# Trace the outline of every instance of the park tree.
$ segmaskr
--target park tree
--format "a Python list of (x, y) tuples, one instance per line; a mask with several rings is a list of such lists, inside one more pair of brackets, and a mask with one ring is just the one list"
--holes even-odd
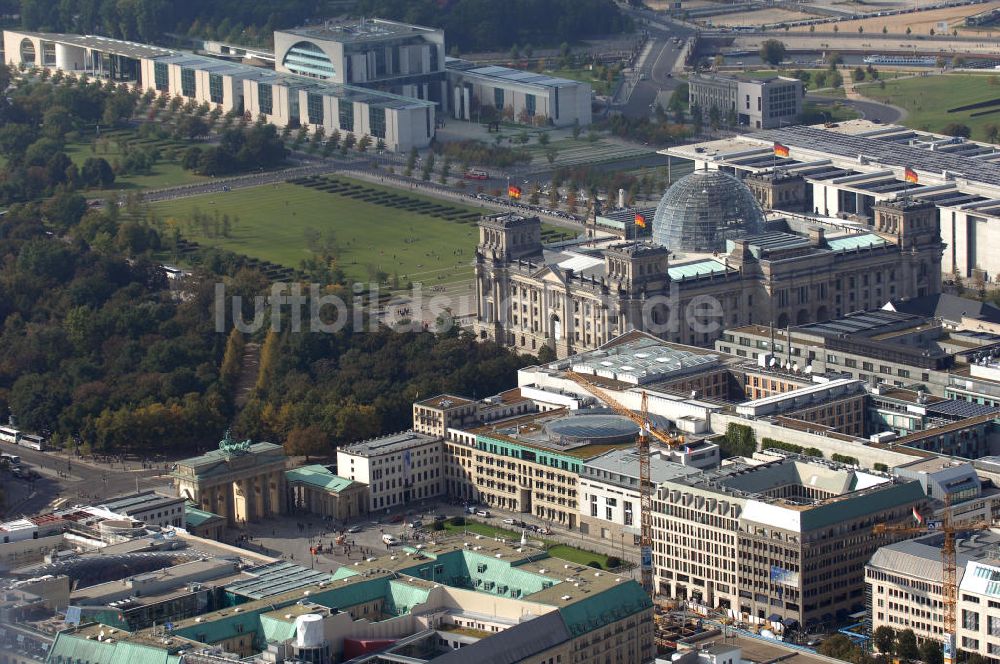
[(822, 655), (838, 659), (850, 661), (855, 653), (855, 647), (848, 636), (843, 634), (835, 634), (824, 641), (819, 645), (818, 652)]
[(948, 124), (942, 129), (942, 133), (951, 136), (969, 138), (971, 135), (971, 130), (967, 125), (960, 123), (953, 122)]
[(735, 423), (730, 423), (727, 427), (726, 432), (721, 444), (721, 452), (724, 457), (741, 456), (751, 456), (757, 449), (755, 433), (751, 427)]
[(995, 123), (988, 123), (984, 128), (985, 133), (987, 141), (993, 143), (997, 143), (1000, 138), (1000, 127)]
[(892, 627), (886, 626), (880, 626), (873, 632), (873, 643), (878, 652), (884, 654), (891, 654), (894, 650), (896, 635), (895, 631)]
[(245, 341), (243, 333), (234, 327), (231, 331), (228, 337), (222, 363), (220, 369), (220, 378), (225, 386), (231, 390), (235, 385), (241, 369), (243, 355), (245, 347)]
[(785, 59), (787, 51), (785, 44), (779, 40), (773, 39), (767, 39), (762, 44), (759, 53), (762, 60), (766, 63), (777, 66)]
[(919, 660), (925, 664), (943, 664), (943, 654), (942, 645), (933, 639), (924, 639), (919, 648)]
[(279, 347), (280, 340), (277, 333), (274, 329), (269, 329), (266, 336), (260, 351), (260, 358), (258, 368), (258, 375), (255, 388), (259, 391), (266, 390), (271, 383), (277, 369), (276, 365), (279, 359), (280, 350)]
[(903, 658), (912, 660), (918, 659), (920, 654), (915, 634), (912, 629), (905, 629), (896, 633), (896, 640), (895, 651), (897, 655)]
[(322, 456), (330, 453), (330, 445), (329, 436), (316, 424), (303, 427), (293, 427), (289, 432), (284, 445), (285, 452), (290, 456), (304, 456), (307, 463), (310, 456)]
[(43, 204), (42, 211), (48, 221), (56, 227), (64, 232), (77, 225), (87, 210), (87, 201), (82, 195), (65, 191), (60, 191)]
[(92, 187), (98, 187), (106, 189), (111, 187), (115, 180), (115, 174), (110, 164), (104, 158), (98, 157), (89, 157), (85, 161), (80, 171), (80, 177), (81, 181), (85, 186)]

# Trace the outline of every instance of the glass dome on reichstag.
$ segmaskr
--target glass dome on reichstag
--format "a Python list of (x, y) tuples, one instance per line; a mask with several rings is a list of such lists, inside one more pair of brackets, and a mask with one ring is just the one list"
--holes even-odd
[(727, 240), (762, 232), (764, 223), (763, 213), (751, 190), (739, 179), (719, 170), (698, 170), (680, 179), (667, 189), (657, 207), (653, 221), (653, 241), (675, 252), (707, 253), (725, 251)]

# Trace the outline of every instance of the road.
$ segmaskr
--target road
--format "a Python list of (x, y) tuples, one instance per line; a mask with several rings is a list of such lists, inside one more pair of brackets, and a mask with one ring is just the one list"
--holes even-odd
[(53, 452), (41, 452), (4, 444), (1, 449), (20, 456), (23, 465), (38, 473), (39, 477), (33, 481), (18, 479), (5, 472), (0, 472), (0, 479), (8, 495), (8, 507), (4, 515), (8, 518), (21, 514), (37, 514), (64, 504), (87, 503), (135, 491), (137, 487), (141, 490), (156, 488), (165, 489), (169, 488), (170, 480), (166, 475), (168, 471), (161, 462), (157, 468), (142, 468), (140, 462), (130, 461), (125, 463), (103, 464), (83, 461)]
[(869, 100), (858, 99), (833, 98), (820, 95), (806, 94), (806, 101), (813, 102), (821, 106), (838, 104), (854, 108), (865, 119), (884, 124), (893, 124), (905, 119), (906, 111), (898, 107)]
[[(688, 28), (673, 24), (651, 23), (648, 26), (651, 42), (649, 53), (640, 69), (641, 78), (627, 103), (621, 110), (625, 116), (635, 118), (648, 117), (651, 113), (652, 107), (660, 91), (673, 91), (681, 83), (672, 76), (682, 51), (681, 47), (674, 44), (671, 39), (675, 37), (685, 40), (694, 32)], [(640, 15), (646, 19), (645, 14)]]

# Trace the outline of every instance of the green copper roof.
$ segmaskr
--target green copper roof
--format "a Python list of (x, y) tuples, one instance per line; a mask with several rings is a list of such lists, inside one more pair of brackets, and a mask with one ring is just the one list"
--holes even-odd
[(867, 233), (869, 234), (853, 235), (837, 238), (829, 239), (827, 243), (830, 249), (834, 251), (846, 251), (886, 245), (886, 240), (875, 234)]
[(608, 589), (559, 609), (568, 630), (575, 636), (594, 630), (651, 607), (651, 601), (638, 583), (633, 580), (627, 580)]
[[(471, 589), (484, 593), (519, 598), (538, 592), (559, 582), (559, 580), (516, 567), (522, 562), (500, 559), (463, 548), (439, 556), (435, 559), (422, 561), (413, 567), (402, 570), (405, 574), (450, 586)], [(535, 554), (534, 559), (540, 560), (548, 556)]]
[(170, 655), (166, 650), (129, 642), (113, 640), (112, 644), (105, 641), (89, 640), (82, 636), (72, 634), (60, 633), (56, 637), (46, 659), (46, 664), (76, 664), (80, 662), (87, 664), (178, 664), (180, 657), (176, 655)]
[(689, 277), (695, 277), (702, 276), (714, 273), (723, 273), (727, 271), (726, 266), (717, 260), (709, 259), (692, 263), (668, 267), (668, 273), (671, 279), (678, 280)]
[(296, 635), (296, 630), (294, 621), (283, 620), (266, 615), (261, 615), (260, 621), (264, 637), (267, 642), (281, 642), (291, 638)]
[(222, 519), (222, 517), (213, 513), (199, 509), (188, 503), (185, 507), (185, 521), (188, 526), (193, 527), (197, 527), (212, 519)]
[(354, 481), (334, 474), (324, 466), (316, 464), (285, 471), (287, 482), (299, 482), (332, 492), (338, 493), (351, 486)]
[(342, 566), (335, 570), (332, 575), (332, 579), (335, 581), (354, 576), (359, 574), (350, 568), (346, 566)]

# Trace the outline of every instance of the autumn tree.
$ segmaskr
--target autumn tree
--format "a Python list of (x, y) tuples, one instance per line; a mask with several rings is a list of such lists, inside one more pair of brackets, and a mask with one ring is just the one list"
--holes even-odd
[(308, 425), (310, 426), (292, 428), (284, 444), (285, 453), (291, 456), (304, 456), (308, 462), (310, 456), (323, 456), (329, 453), (330, 449), (329, 438), (318, 425)]

